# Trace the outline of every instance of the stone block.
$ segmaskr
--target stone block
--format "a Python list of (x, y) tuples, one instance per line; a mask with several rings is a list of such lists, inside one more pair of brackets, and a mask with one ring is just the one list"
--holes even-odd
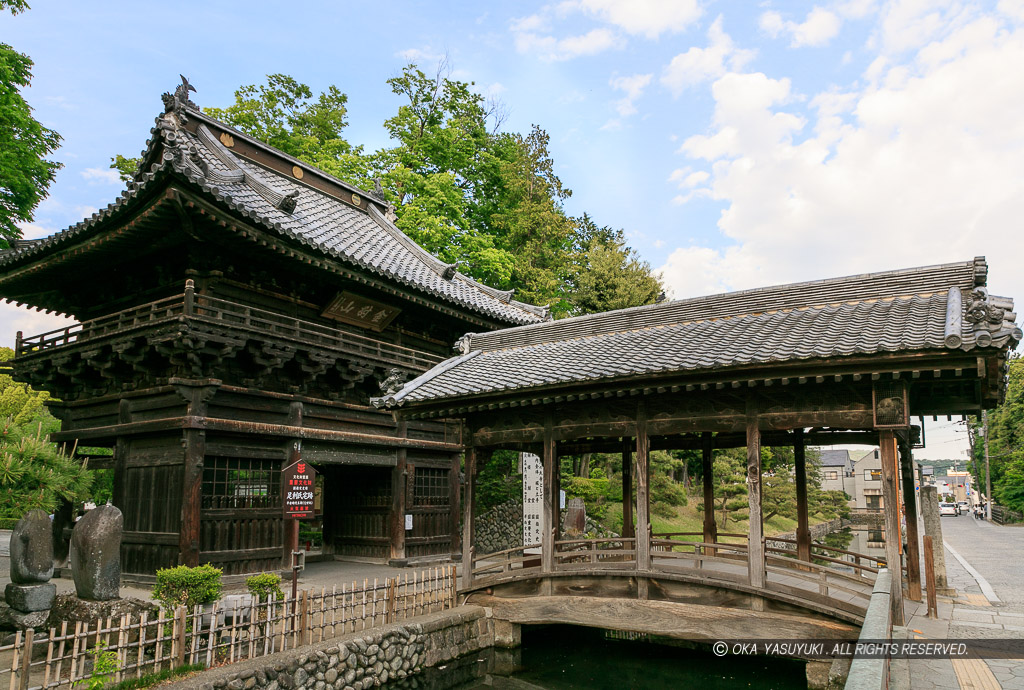
[(5, 600), (12, 609), (25, 613), (36, 612), (48, 612), (53, 605), (56, 593), (56, 587), (53, 583), (37, 584), (20, 584), (8, 583), (5, 589)]

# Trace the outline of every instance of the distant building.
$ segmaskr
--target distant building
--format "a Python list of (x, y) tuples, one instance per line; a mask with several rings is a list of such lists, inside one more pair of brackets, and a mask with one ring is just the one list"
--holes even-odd
[(852, 497), (854, 492), (853, 462), (849, 450), (823, 449), (819, 451), (820, 463), (820, 468), (819, 472), (821, 488), (824, 491), (843, 491)]
[(853, 470), (854, 490), (851, 494), (852, 498), (852, 507), (864, 509), (880, 510), (884, 508), (884, 501), (882, 495), (882, 468), (879, 449), (875, 448), (854, 459)]

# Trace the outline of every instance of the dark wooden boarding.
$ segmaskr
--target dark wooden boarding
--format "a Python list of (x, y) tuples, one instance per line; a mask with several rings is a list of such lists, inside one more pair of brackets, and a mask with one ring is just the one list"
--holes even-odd
[[(680, 571), (676, 550), (650, 531), (648, 454), (653, 449), (702, 449), (706, 498), (712, 495), (712, 452), (716, 448), (746, 447), (750, 528), (746, 545), (721, 559), (713, 516), (707, 511), (702, 540), (684, 548), (707, 552), (726, 569), (713, 577), (736, 579), (728, 567), (741, 559), (747, 568), (742, 586), (777, 597), (788, 587), (805, 603), (815, 596), (791, 588), (813, 570), (807, 511), (805, 445), (858, 442), (881, 448), (888, 559), (895, 573), (905, 555), (910, 597), (921, 598), (916, 506), (910, 455), (915, 438), (910, 421), (920, 415), (974, 415), (1002, 401), (1008, 352), (1023, 339), (1010, 299), (988, 295), (987, 263), (980, 257), (970, 261), (723, 294), (465, 336), (460, 355), (440, 364), (405, 388), (373, 400), (405, 421), (463, 418), (466, 431), (467, 475), (464, 525), (473, 525), (473, 479), (496, 448), (540, 453), (544, 463), (546, 525), (539, 568), (521, 554), (509, 552), (497, 557), (475, 553), (471, 526), (463, 532), (463, 588), (471, 590), (525, 578), (554, 580), (614, 573), (637, 580), (636, 596), (646, 599), (658, 579)], [(556, 527), (559, 503), (559, 457), (588, 452), (623, 452), (625, 534), (604, 544), (561, 541)], [(795, 571), (784, 573), (761, 529), (761, 446), (795, 447), (798, 513)], [(900, 495), (906, 496), (907, 554), (900, 553)], [(851, 615), (839, 599), (815, 603), (838, 615)], [(894, 617), (902, 619), (901, 588), (896, 588)], [(695, 568), (683, 567), (683, 577), (702, 576), (700, 558)]]
[(440, 420), (400, 421), (368, 404), (370, 397), (397, 388), (447, 357), (456, 338), (466, 332), (542, 321), (545, 311), (475, 282), (420, 249), (393, 225), (388, 204), (201, 114), (179, 89), (166, 100), (134, 183), (116, 202), (86, 221), (45, 240), (21, 242), (0, 255), (0, 295), (16, 302), (77, 317), (76, 325), (40, 335), (18, 336), (13, 364), (16, 378), (53, 394), (52, 412), (63, 422), (56, 441), (113, 449), (114, 503), (124, 514), (123, 573), (144, 580), (161, 567), (212, 563), (233, 576), (280, 568), (286, 553), (281, 494), (281, 467), (300, 458), (316, 466), (321, 477), (325, 552), (341, 555), (403, 559), (446, 555), (457, 549), (458, 481), (462, 442), (460, 426)]

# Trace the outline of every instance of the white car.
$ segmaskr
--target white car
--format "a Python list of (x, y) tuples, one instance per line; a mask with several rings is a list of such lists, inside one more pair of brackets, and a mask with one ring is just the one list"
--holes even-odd
[(939, 512), (940, 516), (957, 516), (958, 512), (956, 504), (952, 503), (948, 503), (944, 502), (939, 504)]

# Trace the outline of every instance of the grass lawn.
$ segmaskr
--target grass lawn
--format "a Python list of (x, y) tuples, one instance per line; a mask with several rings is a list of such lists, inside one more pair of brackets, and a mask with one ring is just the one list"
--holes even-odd
[[(669, 519), (652, 514), (652, 529), (654, 533), (685, 532), (703, 533), (703, 512), (697, 509), (697, 500), (691, 498), (687, 505), (674, 507), (675, 515)], [(797, 520), (776, 515), (764, 524), (764, 534), (770, 536), (796, 531)], [(607, 517), (604, 522), (609, 528), (621, 533), (622, 515), (622, 504), (609, 504), (607, 512)], [(730, 519), (726, 527), (722, 529), (720, 517), (716, 515), (720, 532), (745, 534), (748, 530), (748, 522), (744, 519), (739, 521)], [(811, 516), (809, 521), (812, 525), (825, 521), (823, 518)]]

